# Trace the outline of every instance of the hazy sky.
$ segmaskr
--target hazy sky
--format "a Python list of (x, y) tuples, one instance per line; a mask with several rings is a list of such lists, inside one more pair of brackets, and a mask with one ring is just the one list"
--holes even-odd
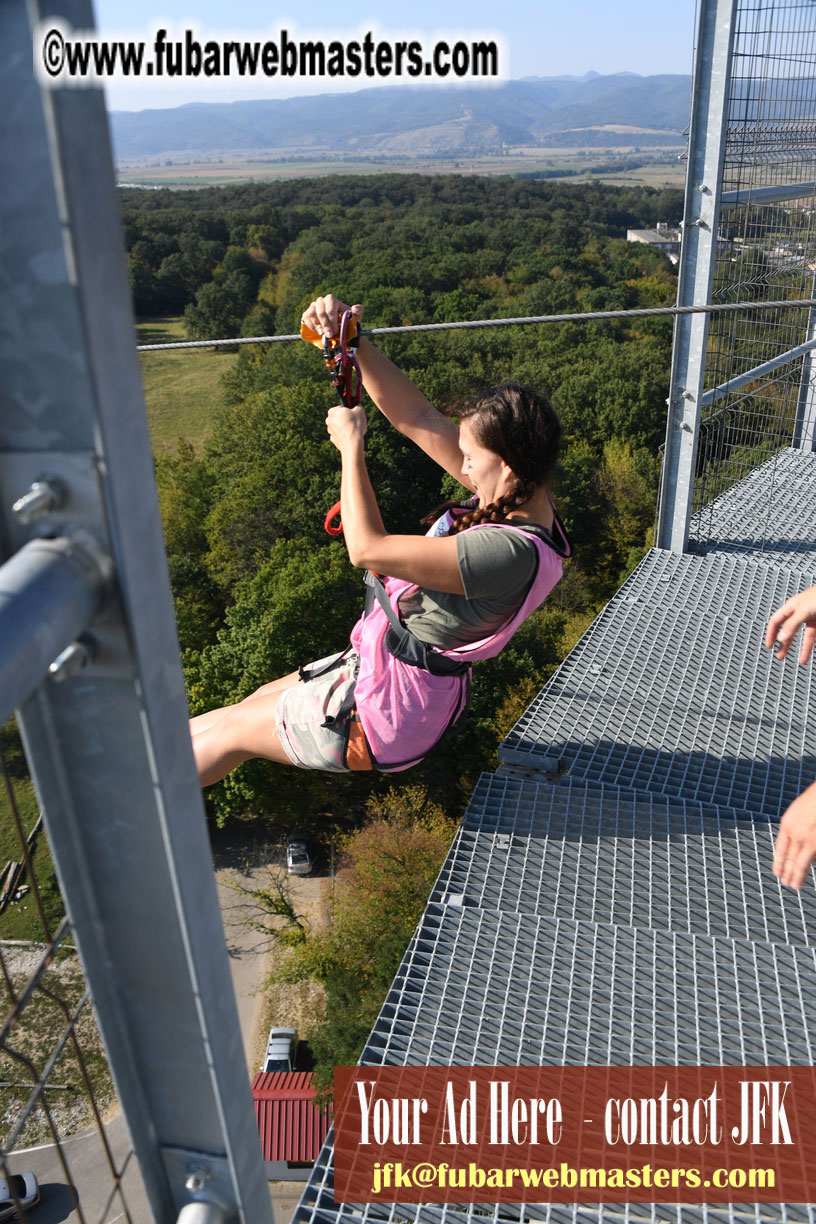
[[(476, 0), (415, 0), (400, 7), (364, 0), (352, 5), (323, 4), (306, 9), (290, 0), (274, 5), (256, 0), (148, 0), (135, 6), (132, 0), (94, 0), (98, 32), (106, 37), (125, 35), (147, 40), (156, 25), (166, 25), (172, 38), (191, 25), (207, 38), (264, 39), (282, 28), (300, 38), (353, 38), (371, 29), (382, 39), (421, 38), (427, 46), (437, 38), (501, 37), (504, 50), (502, 74), (505, 79), (629, 71), (643, 75), (691, 72), (696, 0), (674, 0), (657, 8), (652, 0), (508, 0), (499, 3)], [(193, 101), (229, 101), (241, 98), (284, 97), (307, 93), (344, 92), (373, 85), (410, 83), (357, 79), (353, 82), (263, 79), (245, 84), (235, 82), (212, 84), (200, 77), (179, 82), (171, 88), (151, 78), (134, 83), (112, 82), (107, 85), (108, 105), (113, 109), (138, 109), (179, 105)]]

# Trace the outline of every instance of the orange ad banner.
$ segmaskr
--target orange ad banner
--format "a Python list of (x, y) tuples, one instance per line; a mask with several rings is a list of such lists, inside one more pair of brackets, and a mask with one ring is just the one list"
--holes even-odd
[(816, 1201), (816, 1070), (809, 1067), (367, 1067), (335, 1069), (335, 1202), (473, 1203), (520, 1202), (549, 1203), (755, 1203), (760, 1202), (811, 1203)]

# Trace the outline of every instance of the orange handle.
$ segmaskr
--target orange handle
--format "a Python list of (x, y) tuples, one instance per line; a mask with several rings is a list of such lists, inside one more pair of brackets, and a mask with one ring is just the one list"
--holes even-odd
[[(341, 534), (343, 529), (342, 522), (339, 517), (341, 513), (341, 503), (339, 500), (327, 513), (324, 524), (327, 533), (334, 536)], [(335, 526), (331, 520), (338, 518), (338, 522)]]
[[(306, 325), (301, 322), (300, 332), (301, 338), (305, 341), (312, 344), (320, 349), (324, 347), (324, 339), (322, 335), (314, 331)], [(356, 316), (349, 314), (346, 338), (347, 343), (352, 341), (357, 337), (358, 327)], [(337, 335), (331, 337), (330, 344), (332, 348), (336, 348), (339, 344), (339, 330)]]

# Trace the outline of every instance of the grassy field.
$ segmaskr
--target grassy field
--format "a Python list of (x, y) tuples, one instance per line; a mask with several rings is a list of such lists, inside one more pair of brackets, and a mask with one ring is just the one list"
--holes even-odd
[[(543, 173), (554, 178), (561, 176), (580, 182), (582, 175), (600, 182), (683, 187), (686, 162), (678, 160), (681, 147), (652, 148), (640, 155), (622, 141), (621, 147), (584, 149), (511, 147), (502, 155), (483, 155), (439, 158), (427, 157), (295, 158), (275, 160), (240, 156), (197, 161), (179, 156), (172, 159), (121, 163), (117, 169), (120, 185), (176, 188), (216, 186), (240, 182), (272, 182), (288, 179), (340, 175), (398, 173), (481, 175), (488, 176)], [(592, 166), (643, 156), (643, 165), (635, 170), (610, 170), (600, 174), (591, 172)]]
[(601, 181), (610, 186), (617, 186), (663, 188), (667, 187), (680, 189), (684, 187), (686, 161), (676, 160), (674, 164), (655, 163), (625, 171), (607, 173), (600, 175), (577, 176), (572, 181)]
[[(236, 353), (219, 350), (182, 350), (141, 354), (142, 374), (148, 418), (154, 450), (158, 453), (174, 450), (179, 436), (189, 440), (198, 451), (209, 433), (213, 410), (220, 398), (220, 379), (236, 360)], [(162, 318), (137, 324), (138, 344), (168, 343), (187, 339), (182, 318)]]

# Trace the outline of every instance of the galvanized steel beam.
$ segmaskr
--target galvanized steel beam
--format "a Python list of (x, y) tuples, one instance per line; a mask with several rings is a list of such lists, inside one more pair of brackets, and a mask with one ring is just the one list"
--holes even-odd
[(808, 350), (805, 354), (800, 378), (796, 419), (793, 433), (792, 446), (803, 451), (816, 451), (816, 371), (814, 367), (813, 350), (816, 346), (816, 310), (811, 308), (808, 318), (807, 333)]
[(816, 191), (816, 181), (809, 180), (796, 183), (780, 184), (759, 187), (755, 186), (722, 192), (720, 206), (722, 212), (744, 206), (757, 206), (783, 202), (790, 200), (812, 197)]
[[(708, 390), (700, 398), (701, 406), (706, 407), (764, 376), (802, 357), (808, 358), (816, 345), (816, 338), (811, 337), (805, 342), (743, 372), (739, 375), (731, 378), (726, 382)], [(809, 326), (809, 333), (813, 330)]]
[[(710, 302), (717, 249), (724, 140), (726, 131), (736, 0), (701, 0), (694, 74), (683, 229), (678, 281), (677, 306), (701, 305)], [(708, 330), (707, 314), (679, 316), (675, 325), (665, 449), (656, 546), (684, 553), (688, 542)]]
[[(258, 1224), (271, 1218), (198, 781), (196, 777), (145, 414), (105, 107), (99, 90), (42, 91), (33, 78), (32, 26), (46, 13), (81, 31), (93, 27), (91, 5), (85, 0), (9, 1), (0, 6), (0, 181), (0, 546), (14, 568), (38, 544), (33, 537), (87, 532), (115, 565), (116, 597), (95, 632), (96, 648), (86, 666), (59, 686), (43, 682), (22, 701), (19, 720), (61, 886), (154, 1221), (171, 1221), (187, 1204), (215, 1204), (225, 1217)], [(39, 663), (78, 631), (93, 609), (81, 600), (39, 652)], [(36, 489), (23, 514), (11, 510), (45, 474), (59, 485), (62, 497), (42, 499)]]

